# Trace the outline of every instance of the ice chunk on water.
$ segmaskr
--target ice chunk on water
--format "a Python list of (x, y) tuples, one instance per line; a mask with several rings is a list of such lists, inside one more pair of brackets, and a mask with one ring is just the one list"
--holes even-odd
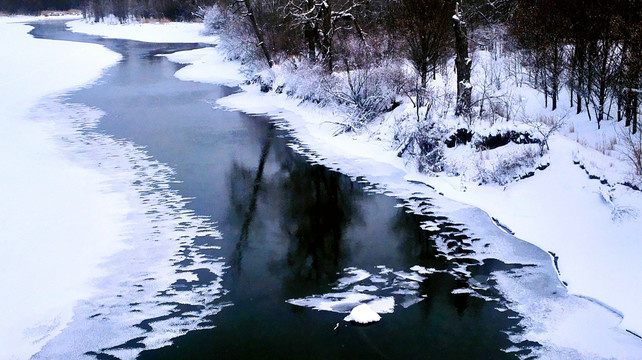
[(306, 307), (310, 307), (317, 310), (329, 311), (343, 313), (347, 312), (352, 308), (359, 304), (369, 301), (376, 300), (377, 296), (355, 292), (345, 292), (341, 293), (333, 293), (321, 295), (316, 295), (301, 299), (292, 299), (285, 301), (294, 305)]
[(355, 268), (348, 268), (344, 270), (351, 276), (344, 277), (339, 279), (337, 286), (334, 287), (334, 289), (342, 289), (347, 287), (353, 284), (369, 278), (371, 275), (369, 272), (364, 270)]
[(415, 269), (410, 272), (393, 270), (382, 265), (376, 267), (379, 271), (379, 275), (372, 275), (369, 271), (352, 267), (343, 270), (350, 276), (345, 276), (340, 279), (337, 286), (333, 287), (337, 292), (320, 295), (314, 295), (300, 299), (292, 299), (285, 301), (293, 305), (308, 307), (318, 310), (347, 313), (360, 304), (367, 304), (375, 313), (393, 313), (395, 305), (400, 304), (404, 309), (423, 300), (425, 296), (419, 294), (420, 282), (424, 280), (423, 276), (419, 275)]
[(395, 299), (392, 297), (383, 297), (385, 298), (380, 298), (372, 301), (367, 304), (369, 306), (376, 312), (381, 314), (382, 313), (394, 313)]
[(344, 318), (345, 321), (350, 321), (362, 324), (366, 324), (374, 322), (378, 322), (382, 317), (376, 312), (367, 304), (362, 304), (352, 309), (349, 315)]

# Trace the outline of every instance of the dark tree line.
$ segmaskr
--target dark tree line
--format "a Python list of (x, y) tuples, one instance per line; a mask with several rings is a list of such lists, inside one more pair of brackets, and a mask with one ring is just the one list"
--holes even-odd
[[(458, 84), (457, 105), (457, 114), (466, 115), (471, 109), (471, 60), (468, 52), (475, 43), (470, 41), (475, 28), (496, 25), (507, 19), (510, 9), (508, 0), (467, 0), (463, 3), (453, 0), (220, 0), (217, 5), (229, 22), (246, 23), (245, 34), (253, 34), (257, 57), (263, 57), (270, 66), (293, 55), (321, 65), (329, 73), (336, 71), (350, 71), (374, 68), (384, 61), (406, 59), (413, 67), (417, 76), (413, 83), (400, 85), (405, 93), (413, 94), (417, 107), (423, 106), (426, 99), (422, 90), (426, 88), (429, 78), (445, 67), (449, 59), (455, 58)], [(237, 25), (233, 30), (240, 31)]]
[(214, 4), (214, 0), (82, 0), (80, 7), (85, 17), (92, 18), (96, 21), (100, 21), (106, 16), (112, 14), (118, 18), (121, 22), (126, 20), (129, 17), (155, 19), (165, 19), (183, 21), (188, 21), (193, 19), (200, 8)]
[[(253, 9), (246, 9), (248, 13), (257, 13), (255, 32), (263, 37), (258, 42), (266, 54), (277, 59), (283, 54), (303, 56), (314, 62), (322, 63), (328, 72), (376, 66), (378, 61), (392, 57), (406, 59), (413, 67), (418, 77), (413, 92), (419, 94), (426, 86), (429, 77), (445, 66), (449, 59), (454, 59), (458, 85), (456, 115), (467, 115), (471, 109), (471, 54), (476, 46), (493, 47), (477, 35), (479, 29), (499, 28), (508, 29), (507, 37), (500, 40), (511, 45), (531, 72), (533, 85), (543, 93), (548, 105), (554, 110), (558, 107), (559, 93), (566, 88), (571, 94), (571, 100), (578, 113), (584, 111), (600, 125), (608, 117), (617, 114), (617, 121), (625, 121), (633, 133), (637, 132), (642, 84), (642, 0), (516, 0), (368, 0), (253, 0)], [(416, 95), (416, 105), (423, 105), (422, 96)], [(232, 6), (239, 3), (231, 1), (220, 6)]]
[(196, 13), (200, 8), (214, 4), (215, 0), (0, 0), (0, 11), (11, 13), (35, 14), (45, 10), (62, 10), (77, 9), (82, 10), (85, 16), (98, 21), (111, 14), (123, 20), (130, 16), (141, 18), (165, 19), (184, 21), (193, 19)]
[(4, 11), (10, 13), (30, 14), (34, 14), (44, 10), (66, 10), (74, 8), (79, 9), (81, 4), (81, 0), (0, 0), (0, 11)]
[(617, 121), (625, 120), (633, 133), (637, 132), (640, 95), (642, 87), (642, 2), (635, 0), (615, 0), (611, 1), (589, 0), (519, 0), (515, 11), (509, 23), (512, 37), (521, 53), (523, 61), (533, 70), (533, 84), (543, 92), (548, 105), (549, 98), (552, 109), (556, 109), (560, 90), (565, 84), (571, 93), (571, 101), (577, 112), (587, 111), (590, 118), (595, 117), (598, 127), (617, 107)]

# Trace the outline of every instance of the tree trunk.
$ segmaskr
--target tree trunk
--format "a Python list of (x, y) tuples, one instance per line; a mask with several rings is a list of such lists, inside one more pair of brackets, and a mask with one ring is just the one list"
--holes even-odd
[(546, 73), (545, 75), (546, 70), (544, 68), (543, 81), (543, 85), (545, 100), (545, 108), (548, 108), (548, 83)]
[(559, 48), (557, 38), (556, 38), (553, 45), (554, 47), (553, 62), (551, 86), (552, 109), (554, 112), (557, 108), (557, 103), (559, 90), (560, 74), (561, 70)]
[(324, 34), (322, 41), (324, 47), (326, 64), (328, 69), (328, 73), (332, 73), (334, 68), (333, 55), (333, 46), (334, 26), (332, 18), (332, 10), (329, 3), (324, 2), (324, 12), (322, 13), (323, 19), (323, 26), (322, 30)]
[(632, 130), (632, 134), (636, 134), (638, 130), (638, 123), (637, 110), (639, 106), (639, 96), (636, 94), (635, 98), (633, 100), (633, 109), (632, 118), (633, 116), (632, 122), (633, 126)]
[(316, 62), (316, 32), (312, 27), (311, 25), (306, 25), (304, 28), (304, 36), (308, 45), (308, 56), (311, 62)]
[(455, 35), (455, 45), (456, 57), (455, 61), (457, 76), (457, 100), (455, 112), (455, 116), (466, 116), (470, 114), (472, 86), (470, 82), (471, 70), (471, 60), (468, 54), (468, 43), (466, 23), (461, 18), (461, 14), (459, 10), (459, 3), (457, 3), (455, 14), (453, 17), (453, 27)]
[(573, 76), (575, 77), (576, 93), (576, 103), (577, 109), (576, 113), (579, 114), (582, 112), (582, 95), (585, 91), (584, 87), (585, 81), (585, 72), (586, 66), (585, 62), (586, 48), (584, 41), (578, 40), (575, 45), (574, 52), (574, 59), (575, 67)]
[(242, 0), (245, 5), (247, 13), (246, 14), (250, 21), (254, 32), (256, 36), (259, 43), (258, 44), (261, 48), (265, 58), (270, 68), (272, 68), (274, 65), (264, 40), (263, 34), (257, 23), (256, 19), (253, 13), (253, 8), (250, 0)]

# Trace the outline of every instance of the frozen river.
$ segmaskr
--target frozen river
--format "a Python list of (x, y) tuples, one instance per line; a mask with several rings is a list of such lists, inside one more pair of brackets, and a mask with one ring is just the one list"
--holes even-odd
[[(181, 246), (181, 257), (172, 263), (173, 272), (186, 274), (169, 288), (140, 290), (158, 301), (136, 301), (139, 274), (128, 274), (127, 257), (121, 259), (123, 271), (114, 275), (130, 298), (126, 304), (111, 305), (109, 298), (123, 296), (105, 289), (104, 303), (78, 311), (71, 325), (37, 356), (43, 358), (74, 351), (101, 358), (138, 356), (144, 359), (251, 359), (255, 358), (360, 359), (504, 359), (527, 355), (539, 345), (528, 342), (514, 344), (510, 335), (520, 334), (520, 316), (505, 307), (505, 301), (496, 289), (490, 272), (523, 268), (491, 259), (481, 262), (467, 256), (469, 244), (483, 239), (470, 239), (465, 233), (466, 224), (456, 224), (442, 216), (410, 214), (395, 198), (377, 193), (372, 185), (311, 162), (290, 147), (297, 142), (269, 119), (216, 108), (215, 101), (237, 90), (228, 87), (180, 81), (173, 76), (181, 66), (156, 55), (194, 48), (199, 44), (153, 44), (122, 40), (109, 40), (66, 32), (63, 22), (33, 23), (35, 37), (99, 43), (123, 55), (123, 60), (108, 70), (97, 84), (68, 95), (64, 102), (98, 109), (105, 113), (95, 129), (86, 130), (143, 147), (152, 159), (173, 169), (170, 190), (189, 200), (186, 209), (215, 223), (220, 234), (204, 234)], [(100, 343), (104, 316), (117, 329), (128, 313), (141, 317), (134, 324), (138, 332), (116, 344)], [(368, 302), (382, 314), (381, 322), (367, 326), (358, 326), (342, 321), (351, 308), (362, 302)], [(84, 345), (81, 336), (95, 337)], [(421, 224), (428, 221), (435, 225), (421, 228)]]

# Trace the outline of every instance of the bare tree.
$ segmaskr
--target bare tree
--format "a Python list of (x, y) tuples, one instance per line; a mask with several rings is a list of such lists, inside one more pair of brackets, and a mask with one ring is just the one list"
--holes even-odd
[[(449, 1), (439, 0), (401, 0), (396, 10), (399, 26), (395, 28), (405, 42), (409, 59), (419, 77), (421, 88), (426, 88), (428, 75), (432, 72), (434, 78), (438, 65), (444, 61), (449, 54), (452, 36), (449, 32), (450, 23), (449, 18), (452, 14), (452, 6)], [(418, 98), (419, 107), (423, 105), (423, 99)]]
[(455, 13), (452, 17), (455, 36), (455, 52), (456, 54), (455, 63), (457, 75), (457, 99), (455, 111), (455, 115), (460, 116), (466, 116), (470, 115), (472, 87), (470, 81), (472, 61), (468, 52), (468, 38), (466, 22), (462, 19), (462, 14), (459, 3), (456, 3)]
[(243, 4), (245, 11), (243, 15), (247, 17), (251, 25), (258, 42), (257, 44), (261, 49), (267, 63), (270, 68), (274, 66), (274, 62), (273, 61), (270, 53), (266, 45), (262, 30), (258, 25), (256, 18), (254, 14), (253, 7), (251, 0), (237, 0), (239, 4)]
[(626, 129), (621, 129), (618, 131), (620, 148), (619, 149), (622, 154), (632, 167), (636, 176), (642, 181), (642, 130), (634, 134)]
[(522, 120), (523, 123), (528, 125), (534, 130), (541, 136), (541, 140), (539, 144), (540, 152), (541, 157), (544, 153), (544, 149), (550, 150), (548, 141), (550, 137), (556, 132), (561, 129), (565, 122), (567, 114), (559, 117), (549, 116), (539, 116), (536, 118), (525, 116)]
[(343, 30), (352, 30), (356, 31), (362, 41), (366, 41), (364, 35), (357, 21), (355, 14), (357, 9), (363, 5), (357, 0), (348, 0), (342, 3), (337, 3), (331, 0), (290, 0), (285, 7), (286, 16), (292, 18), (292, 23), (295, 28), (301, 29), (308, 46), (308, 55), (311, 60), (315, 60), (320, 57), (325, 63), (328, 72), (332, 72), (334, 68), (334, 38), (337, 32)]

